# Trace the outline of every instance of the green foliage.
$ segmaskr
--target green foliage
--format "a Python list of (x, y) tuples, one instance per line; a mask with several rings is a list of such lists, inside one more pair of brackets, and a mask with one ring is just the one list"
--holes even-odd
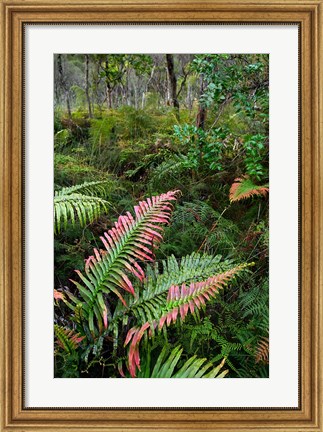
[(91, 125), (89, 129), (89, 142), (91, 146), (91, 153), (93, 153), (98, 147), (108, 145), (113, 138), (113, 131), (115, 127), (116, 122), (116, 118), (112, 115), (97, 119), (91, 119)]
[(193, 252), (193, 253), (178, 260), (174, 256), (170, 256), (159, 265), (157, 263), (153, 266), (148, 266), (146, 272), (147, 277), (143, 282), (140, 294), (140, 298), (129, 298), (128, 302), (128, 306), (126, 310), (122, 306), (116, 308), (113, 318), (115, 320), (121, 320), (127, 325), (132, 316), (142, 325), (159, 317), (160, 309), (160, 305), (165, 305), (170, 287), (176, 285), (189, 284), (193, 281), (197, 282), (202, 281), (215, 274), (221, 273), (226, 271), (233, 267), (232, 261), (228, 260), (222, 260), (220, 255), (214, 256)]
[(83, 107), (86, 103), (86, 97), (84, 89), (80, 87), (77, 85), (73, 85), (71, 88), (71, 92), (73, 92), (75, 98), (75, 102), (76, 106), (81, 107)]
[(71, 194), (67, 195), (59, 195), (54, 197), (54, 219), (55, 233), (59, 233), (62, 227), (66, 228), (69, 221), (73, 224), (78, 220), (81, 226), (84, 226), (88, 223), (90, 223), (99, 217), (104, 212), (108, 212), (109, 203), (106, 201), (100, 198), (92, 196), (88, 196), (81, 194)]
[(175, 209), (172, 222), (172, 227), (166, 231), (165, 239), (171, 241), (171, 244), (162, 245), (161, 249), (165, 253), (184, 253), (185, 250), (195, 250), (200, 248), (204, 251), (215, 254), (221, 254), (227, 256), (231, 254), (235, 251), (236, 245), (241, 235), (239, 228), (235, 223), (216, 210), (208, 203), (204, 201), (196, 200), (192, 202), (184, 202)]
[(74, 225), (77, 219), (82, 227), (92, 222), (100, 216), (103, 212), (107, 212), (109, 207), (109, 202), (97, 196), (101, 194), (105, 195), (107, 190), (108, 182), (106, 181), (97, 181), (75, 186), (63, 188), (59, 191), (55, 192), (54, 201), (54, 227), (55, 233), (60, 233), (62, 226), (66, 229), (69, 220)]
[(154, 362), (153, 367), (150, 365), (151, 361), (146, 361), (142, 366), (141, 370), (138, 374), (138, 378), (223, 378), (228, 372), (228, 370), (221, 371), (224, 365), (225, 361), (224, 359), (218, 366), (214, 367), (212, 363), (207, 361), (205, 358), (200, 359), (195, 356), (190, 357), (182, 366), (180, 361), (183, 350), (180, 346), (176, 347), (167, 355), (168, 348), (166, 345)]
[(182, 344), (189, 356), (197, 353), (217, 361), (225, 357), (227, 365), (230, 370), (229, 377), (268, 377), (268, 366), (260, 359), (266, 358), (266, 351), (260, 348), (266, 344), (269, 328), (269, 312), (268, 281), (261, 285), (257, 285), (253, 288), (242, 290), (225, 291), (218, 296), (216, 304), (212, 308), (210, 315), (199, 322), (188, 320), (178, 332), (187, 336), (181, 338)]
[[(125, 271), (129, 271), (141, 280), (144, 278), (144, 272), (135, 259), (153, 261), (153, 251), (162, 238), (160, 231), (159, 223), (167, 223), (170, 216), (170, 201), (174, 200), (177, 192), (169, 192), (160, 196), (140, 202), (135, 208), (135, 218), (129, 213), (125, 216), (120, 216), (114, 227), (101, 238), (106, 250), (100, 253), (96, 248), (94, 252), (94, 256), (90, 256), (86, 263), (84, 276), (80, 271), (77, 272), (84, 285), (73, 280), (83, 300), (82, 306), (83, 316), (87, 319), (91, 333), (95, 334), (94, 317), (97, 321), (100, 333), (103, 325), (106, 329), (108, 325), (109, 308), (104, 301), (103, 294), (114, 293), (125, 306), (127, 304), (119, 290), (122, 289), (135, 295), (133, 286)], [(73, 311), (80, 301), (73, 296), (69, 296), (76, 306), (69, 304)]]
[(98, 176), (98, 170), (88, 164), (75, 155), (76, 156), (67, 155), (59, 153), (55, 153), (54, 162), (55, 181), (55, 185), (60, 186), (69, 186), (72, 184), (78, 184), (84, 182), (90, 181), (97, 180)]
[(146, 139), (150, 136), (155, 132), (156, 132), (155, 119), (148, 114), (145, 110), (137, 109), (128, 106), (124, 106), (118, 110), (122, 123), (120, 120), (119, 127), (119, 133), (123, 140), (130, 140), (132, 141), (140, 139)]
[(106, 83), (113, 87), (122, 81), (124, 77), (126, 70), (131, 67), (139, 74), (149, 73), (152, 63), (151, 57), (147, 55), (131, 54), (116, 54), (112, 55), (100, 55), (101, 63), (101, 71), (100, 76), (105, 79)]
[(75, 333), (73, 330), (69, 330), (55, 324), (54, 328), (55, 332), (55, 336), (57, 337), (57, 342), (60, 347), (65, 351), (70, 354), (76, 353), (75, 352), (79, 344), (84, 338), (84, 336), (80, 336), (80, 335)]
[(249, 177), (245, 176), (242, 178), (236, 178), (230, 189), (230, 193), (229, 197), (231, 202), (239, 201), (245, 199), (255, 196), (266, 196), (269, 191), (268, 185), (261, 186), (254, 184), (252, 180)]
[(268, 148), (265, 144), (266, 136), (259, 134), (252, 136), (246, 136), (244, 144), (245, 154), (245, 158), (246, 174), (255, 179), (259, 181), (263, 180), (264, 178), (268, 178), (268, 167), (264, 166), (263, 161), (266, 160), (266, 153), (268, 153)]
[(267, 115), (266, 119), (268, 122), (268, 93), (267, 89), (268, 83), (268, 61), (269, 57), (265, 55), (246, 55), (240, 56), (223, 54), (221, 55), (203, 55), (196, 55), (192, 63), (192, 68), (195, 72), (203, 74), (203, 77), (206, 83), (206, 89), (201, 97), (201, 101), (205, 106), (209, 106), (213, 104), (218, 107), (225, 103), (232, 101), (238, 112), (242, 111), (246, 117), (250, 117), (257, 120), (263, 113)]
[[(230, 377), (267, 377), (269, 356), (268, 252), (269, 242), (268, 219), (268, 199), (258, 199), (268, 194), (269, 56), (257, 54), (237, 55), (174, 55), (179, 110), (173, 109), (164, 55), (110, 54), (90, 55), (77, 54), (62, 56), (64, 88), (55, 63), (54, 161), (55, 175), (55, 287), (61, 295), (55, 301), (55, 321), (65, 345), (55, 336), (55, 377), (120, 377), (117, 365), (127, 367), (126, 376), (150, 377), (158, 360), (160, 365), (153, 374), (161, 376), (175, 360), (172, 378), (184, 367), (202, 362), (196, 373), (208, 365), (207, 375), (224, 359)], [(182, 190), (175, 208), (168, 202), (154, 214), (147, 214), (148, 197), (165, 195), (165, 191)], [(74, 333), (83, 338), (78, 345), (67, 349)], [(214, 288), (209, 278), (217, 285), (215, 298), (210, 293)], [(256, 263), (252, 269), (239, 263)], [(228, 276), (228, 288), (220, 290)], [(206, 118), (200, 123), (202, 109)], [(151, 238), (147, 227), (155, 232)], [(70, 112), (66, 109), (69, 96)]]
[(59, 151), (61, 150), (68, 145), (71, 135), (69, 130), (67, 129), (62, 129), (57, 132), (54, 137), (54, 147), (55, 151)]
[[(159, 275), (157, 267), (148, 271), (146, 278), (142, 267), (135, 259), (153, 261), (153, 251), (162, 238), (160, 224), (168, 223), (172, 209), (171, 201), (176, 199), (177, 192), (169, 192), (139, 203), (135, 208), (135, 218), (128, 212), (126, 216), (120, 216), (114, 227), (101, 238), (106, 251), (94, 250), (94, 254), (86, 261), (85, 274), (76, 271), (82, 283), (74, 281), (81, 299), (68, 291), (62, 296), (62, 300), (73, 312), (78, 331), (92, 343), (93, 350), (97, 353), (101, 353), (103, 340), (111, 331), (115, 342), (118, 338), (118, 323), (121, 319), (124, 326), (132, 315), (136, 320), (137, 326), (129, 330), (125, 342), (125, 346), (131, 341), (128, 356), (128, 368), (132, 377), (136, 376), (136, 368), (140, 369), (139, 350), (139, 343), (146, 330), (150, 329), (153, 335), (157, 329), (175, 322), (179, 318), (183, 321), (188, 312), (199, 318), (199, 309), (204, 308), (205, 301), (210, 301), (227, 282), (244, 269), (246, 265), (231, 267), (225, 271), (221, 269), (229, 267), (229, 263), (219, 263), (219, 258), (196, 254), (186, 257), (178, 264), (174, 257), (165, 262), (163, 275)], [(178, 373), (185, 375), (197, 370), (204, 362), (192, 357)], [(144, 282), (143, 290), (136, 294), (133, 284), (128, 277), (125, 270), (133, 274), (139, 281)], [(107, 301), (107, 295), (116, 294), (117, 302), (113, 315), (111, 309), (114, 301)], [(124, 298), (120, 292), (120, 288), (129, 294)], [(206, 278), (207, 273), (212, 273), (212, 277)], [(223, 272), (214, 274), (216, 269)], [(65, 345), (70, 348), (67, 338)], [(130, 293), (133, 297), (133, 301), (130, 300)], [(209, 376), (213, 376), (213, 370)]]
[(222, 170), (222, 166), (223, 150), (224, 150), (223, 141), (227, 135), (227, 131), (221, 127), (211, 129), (213, 130), (207, 132), (202, 129), (192, 125), (185, 124), (182, 126), (174, 126), (174, 135), (179, 141), (179, 142), (187, 147), (187, 159), (186, 168), (190, 168), (194, 169), (203, 168), (203, 163), (209, 169), (218, 171)]
[(78, 194), (88, 195), (89, 196), (106, 197), (110, 191), (112, 182), (109, 178), (105, 180), (102, 180), (90, 182), (84, 182), (84, 183), (68, 187), (65, 187), (55, 192), (56, 197), (60, 196), (64, 196)]
[(174, 154), (173, 156), (168, 158), (156, 167), (152, 168), (150, 175), (150, 184), (152, 188), (156, 188), (162, 182), (168, 189), (175, 185), (178, 181), (179, 176), (187, 170), (189, 162), (187, 156), (180, 154)]

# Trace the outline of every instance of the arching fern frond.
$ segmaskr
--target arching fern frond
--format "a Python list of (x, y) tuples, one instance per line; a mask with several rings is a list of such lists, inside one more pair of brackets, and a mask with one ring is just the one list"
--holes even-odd
[(257, 328), (261, 330), (266, 334), (268, 333), (269, 325), (269, 283), (268, 279), (265, 279), (262, 284), (253, 287), (247, 291), (240, 293), (238, 302), (241, 313), (243, 319), (253, 320), (255, 323)]
[(104, 180), (88, 182), (85, 182), (81, 184), (63, 188), (58, 191), (55, 191), (55, 196), (63, 196), (74, 194), (80, 194), (90, 196), (95, 196), (99, 197), (104, 198), (106, 197), (110, 189), (111, 185), (111, 180), (108, 179)]
[(56, 324), (54, 326), (55, 335), (57, 339), (57, 344), (64, 350), (68, 353), (71, 354), (75, 351), (80, 343), (85, 337), (86, 336), (82, 336), (71, 329), (67, 329), (63, 327)]
[[(76, 271), (83, 283), (72, 281), (77, 287), (84, 302), (82, 308), (83, 316), (88, 319), (90, 331), (94, 334), (94, 316), (97, 321), (100, 329), (108, 327), (108, 322), (111, 318), (109, 307), (102, 295), (114, 292), (125, 306), (125, 300), (120, 292), (120, 288), (134, 296), (135, 292), (131, 281), (128, 276), (129, 272), (142, 281), (145, 277), (145, 273), (138, 261), (154, 261), (154, 252), (162, 238), (163, 224), (168, 224), (173, 207), (171, 201), (175, 201), (179, 191), (170, 191), (159, 196), (155, 196), (139, 203), (134, 209), (135, 217), (129, 212), (125, 215), (120, 217), (113, 227), (101, 237), (105, 250), (94, 249), (94, 255), (86, 259), (85, 274)], [(73, 304), (79, 304), (80, 300), (69, 294)]]
[(202, 281), (209, 277), (232, 268), (233, 264), (231, 260), (221, 260), (221, 255), (214, 256), (194, 252), (178, 260), (172, 255), (162, 262), (162, 268), (157, 264), (147, 267), (146, 277), (143, 283), (143, 287), (138, 298), (129, 297), (127, 310), (120, 303), (116, 309), (112, 320), (118, 320), (122, 319), (124, 326), (128, 323), (130, 319), (135, 318), (137, 323), (142, 325), (147, 321), (152, 321), (159, 318), (160, 308), (165, 306), (169, 289), (173, 285), (179, 285)]
[(255, 359), (256, 363), (262, 362), (266, 364), (270, 363), (269, 362), (269, 338), (267, 337), (262, 337), (258, 342), (256, 350)]
[(151, 171), (151, 175), (150, 182), (152, 186), (159, 185), (161, 181), (169, 181), (170, 178), (174, 179), (187, 169), (188, 160), (186, 155), (180, 154), (175, 154), (170, 158), (161, 163), (157, 166)]
[(179, 317), (182, 322), (188, 313), (195, 315), (199, 309), (204, 308), (206, 301), (210, 301), (218, 293), (219, 289), (223, 288), (227, 283), (231, 279), (248, 265), (244, 264), (226, 271), (226, 272), (213, 276), (202, 282), (192, 282), (189, 286), (182, 284), (180, 288), (178, 285), (172, 285), (169, 289), (166, 302), (163, 307), (159, 307), (159, 318), (145, 323), (140, 328), (136, 327), (129, 330), (125, 342), (125, 346), (131, 341), (128, 354), (128, 365), (131, 376), (136, 376), (136, 368), (140, 369), (139, 343), (148, 328), (152, 333), (157, 327), (160, 331), (166, 323), (167, 327), (172, 323), (176, 322)]
[(54, 227), (55, 233), (59, 233), (62, 227), (66, 228), (69, 221), (74, 225), (77, 219), (82, 227), (98, 218), (102, 213), (108, 211), (109, 203), (101, 198), (94, 196), (90, 196), (73, 193), (65, 195), (58, 195), (54, 197)]
[(167, 352), (167, 346), (165, 346), (154, 363), (154, 367), (147, 367), (143, 361), (142, 370), (137, 373), (137, 378), (223, 378), (228, 373), (228, 369), (220, 372), (224, 365), (225, 359), (218, 365), (214, 367), (213, 363), (209, 362), (204, 358), (199, 358), (195, 355), (189, 358), (181, 367), (180, 362), (183, 350), (180, 346), (175, 347), (168, 355)]
[(231, 202), (239, 201), (253, 196), (266, 196), (269, 191), (268, 185), (259, 186), (254, 184), (252, 180), (249, 177), (245, 176), (241, 178), (236, 178), (230, 189), (229, 198)]

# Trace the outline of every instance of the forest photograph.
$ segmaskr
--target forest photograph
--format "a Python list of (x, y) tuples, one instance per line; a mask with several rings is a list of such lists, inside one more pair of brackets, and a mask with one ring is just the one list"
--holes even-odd
[(269, 54), (54, 54), (54, 228), (54, 378), (269, 378)]

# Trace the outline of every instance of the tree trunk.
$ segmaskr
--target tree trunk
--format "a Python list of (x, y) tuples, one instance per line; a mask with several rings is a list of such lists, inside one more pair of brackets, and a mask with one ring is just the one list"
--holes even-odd
[(192, 89), (190, 84), (188, 84), (187, 87), (187, 93), (186, 102), (187, 106), (191, 112), (192, 108)]
[(85, 90), (88, 106), (89, 117), (92, 118), (92, 110), (90, 97), (89, 92), (89, 56), (87, 53), (85, 56), (86, 71), (85, 69)]
[(173, 105), (176, 110), (176, 115), (179, 119), (179, 103), (177, 97), (177, 80), (174, 68), (174, 58), (172, 54), (166, 54), (167, 68), (170, 87), (170, 93)]
[[(203, 131), (205, 127), (206, 113), (206, 108), (204, 104), (200, 102), (199, 101), (198, 115), (197, 113), (196, 123), (196, 127), (202, 129)], [(205, 84), (202, 76), (201, 78), (200, 93), (200, 97), (202, 96), (204, 92), (204, 88)]]
[(107, 104), (109, 109), (112, 109), (112, 90), (110, 84), (111, 83), (107, 83), (106, 91), (107, 97)]
[(62, 88), (64, 92), (65, 97), (67, 106), (68, 117), (71, 118), (72, 118), (70, 103), (69, 92), (66, 82), (63, 69), (62, 58), (60, 53), (57, 57), (57, 61), (58, 71)]

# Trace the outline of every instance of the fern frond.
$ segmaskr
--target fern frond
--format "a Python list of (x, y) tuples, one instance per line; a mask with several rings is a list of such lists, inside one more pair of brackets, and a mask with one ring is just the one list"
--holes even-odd
[(204, 308), (206, 301), (210, 301), (218, 293), (219, 289), (223, 288), (227, 283), (231, 279), (248, 265), (244, 264), (217, 275), (213, 276), (202, 282), (192, 282), (188, 287), (185, 283), (180, 287), (177, 285), (172, 285), (169, 289), (167, 299), (164, 307), (159, 307), (159, 315), (158, 320), (148, 321), (139, 328), (135, 327), (129, 330), (124, 344), (125, 346), (131, 341), (128, 355), (129, 371), (132, 377), (136, 375), (136, 368), (140, 369), (139, 343), (147, 329), (151, 328), (151, 333), (155, 329), (161, 330), (165, 324), (168, 326), (172, 323), (176, 323), (178, 316), (182, 322), (190, 311), (194, 316), (199, 309)]
[(183, 349), (179, 346), (175, 347), (167, 356), (167, 346), (165, 346), (159, 355), (152, 370), (150, 368), (146, 368), (144, 364), (142, 370), (138, 374), (137, 378), (223, 378), (228, 373), (228, 369), (219, 373), (223, 367), (225, 362), (225, 358), (216, 368), (211, 362), (209, 362), (204, 358), (199, 358), (195, 355), (191, 357), (180, 367), (179, 366)]
[(78, 333), (75, 333), (75, 331), (71, 329), (67, 329), (63, 327), (56, 324), (54, 325), (55, 337), (56, 335), (58, 345), (64, 350), (70, 354), (74, 353), (80, 343), (85, 337), (86, 336), (82, 336)]
[(138, 298), (129, 297), (127, 310), (121, 304), (116, 308), (113, 319), (118, 320), (122, 319), (124, 326), (134, 317), (139, 325), (143, 324), (147, 321), (152, 321), (159, 318), (160, 310), (166, 303), (169, 287), (173, 285), (179, 285), (202, 281), (209, 277), (227, 270), (233, 267), (232, 261), (228, 260), (221, 260), (221, 255), (214, 256), (194, 252), (178, 260), (172, 255), (162, 262), (162, 268), (159, 267), (157, 263), (153, 266), (147, 266), (146, 277), (143, 283), (143, 287)]
[[(135, 297), (134, 288), (127, 274), (131, 273), (141, 281), (146, 277), (142, 266), (136, 261), (154, 261), (154, 251), (162, 239), (163, 224), (168, 224), (173, 207), (171, 201), (175, 201), (179, 191), (170, 191), (159, 196), (155, 196), (139, 203), (134, 209), (135, 217), (129, 212), (125, 215), (120, 217), (113, 227), (101, 237), (105, 250), (99, 251), (94, 248), (94, 255), (87, 258), (85, 266), (85, 274), (76, 271), (84, 285), (73, 281), (84, 301), (82, 311), (84, 316), (88, 318), (90, 331), (94, 333), (94, 317), (96, 317), (99, 328), (107, 328), (110, 314), (109, 308), (102, 295), (114, 292), (125, 306), (125, 301), (119, 290), (121, 288)], [(78, 299), (70, 295), (71, 300), (75, 303), (79, 303)]]
[(88, 182), (85, 182), (81, 184), (63, 188), (58, 191), (55, 191), (55, 196), (64, 196), (74, 194), (80, 194), (90, 196), (95, 196), (99, 197), (104, 198), (106, 197), (110, 189), (111, 185), (111, 180), (108, 179), (104, 180)]
[(242, 318), (253, 318), (257, 320), (257, 327), (265, 331), (269, 329), (269, 294), (268, 279), (265, 279), (262, 284), (254, 287), (245, 292), (240, 293), (239, 298), (239, 305), (241, 312)]
[(54, 290), (54, 300), (64, 300), (65, 298), (64, 294), (61, 292), (55, 289)]
[(160, 181), (164, 180), (169, 179), (169, 177), (175, 178), (183, 172), (187, 170), (187, 166), (188, 160), (186, 155), (181, 154), (175, 155), (161, 163), (151, 171), (151, 177), (150, 181), (152, 185), (160, 184)]
[(268, 185), (259, 186), (254, 184), (252, 180), (249, 177), (245, 176), (241, 178), (236, 178), (230, 189), (229, 198), (231, 202), (239, 201), (253, 196), (266, 196), (269, 191)]
[(67, 195), (58, 195), (54, 197), (54, 225), (55, 233), (60, 233), (62, 226), (66, 229), (69, 220), (74, 225), (77, 218), (82, 227), (99, 217), (104, 211), (108, 211), (109, 203), (101, 198), (94, 196), (89, 196), (72, 193)]
[(261, 337), (257, 345), (256, 350), (255, 359), (256, 363), (262, 362), (266, 364), (270, 363), (269, 362), (269, 338), (267, 337)]

